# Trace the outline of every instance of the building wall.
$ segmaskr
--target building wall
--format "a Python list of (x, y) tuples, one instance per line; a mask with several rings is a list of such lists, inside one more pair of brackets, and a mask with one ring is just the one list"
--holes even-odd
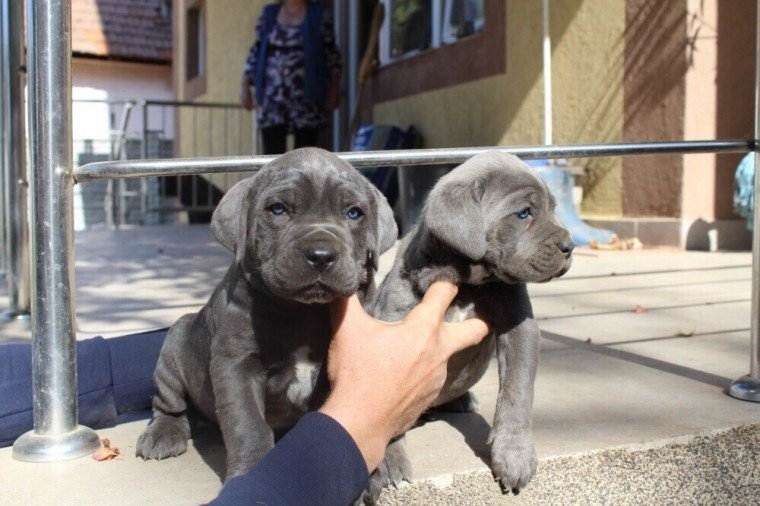
[[(376, 104), (374, 108), (374, 122), (416, 126), (425, 138), (425, 147), (538, 144), (542, 142), (543, 123), (541, 2), (529, 0), (512, 0), (506, 3), (506, 73), (479, 80)], [(623, 66), (624, 2), (605, 0), (568, 0), (561, 2), (552, 2), (551, 31), (553, 43), (554, 142), (562, 143), (619, 141), (621, 137), (622, 94), (619, 90)], [(621, 164), (618, 159), (584, 161), (589, 173), (584, 210), (600, 214), (619, 214), (621, 210)]]
[[(83, 58), (76, 57), (72, 59), (73, 115), (73, 135), (75, 142), (84, 139), (95, 139), (94, 147), (97, 152), (108, 152), (107, 146), (100, 141), (108, 141), (112, 113), (118, 127), (123, 111), (123, 105), (116, 105), (110, 108), (100, 104), (77, 103), (76, 100), (89, 99), (116, 101), (153, 99), (160, 100), (174, 100), (171, 65), (158, 65)], [(139, 110), (132, 110), (128, 127), (128, 137), (138, 138), (142, 136), (142, 116)], [(164, 121), (159, 110), (153, 110), (149, 118), (149, 126), (155, 127), (164, 123), (166, 138), (171, 138), (173, 131), (173, 121)]]
[[(553, 62), (554, 143), (585, 143), (652, 140), (746, 137), (752, 134), (752, 76), (754, 72), (754, 0), (723, 2), (716, 0), (566, 0), (550, 3)], [(509, 0), (496, 22), (505, 23), (504, 71), (484, 78), (397, 98), (375, 92), (376, 102), (371, 108), (372, 120), (379, 124), (414, 125), (424, 137), (425, 147), (541, 144), (543, 127), (543, 79), (541, 51), (541, 2), (534, 0)], [(579, 160), (585, 169), (583, 215), (599, 220), (667, 221), (652, 238), (663, 230), (685, 239), (692, 221), (701, 220), (715, 227), (717, 222), (736, 222), (731, 209), (733, 171), (739, 155), (675, 155)], [(186, 97), (182, 81), (184, 44), (181, 39), (184, 5), (193, 0), (175, 0), (175, 87), (178, 97), (203, 101), (237, 101), (240, 74), (263, 0), (206, 0), (208, 78), (205, 92), (196, 97)], [(208, 145), (223, 146), (224, 134), (197, 115), (179, 117), (182, 131), (179, 154), (190, 155), (188, 125), (197, 124), (192, 137), (206, 139)], [(246, 152), (255, 151), (249, 122), (234, 132), (251, 141)], [(671, 236), (666, 244), (685, 244)]]
[[(150, 99), (159, 100), (174, 100), (171, 65), (135, 63), (75, 57), (72, 61), (72, 82), (73, 154), (75, 163), (107, 159), (111, 152), (111, 131), (120, 127), (125, 108), (124, 104), (107, 102)], [(104, 181), (95, 181), (75, 186), (74, 215), (74, 225), (76, 230), (103, 225), (106, 221), (106, 210), (104, 204), (108, 183)], [(170, 141), (174, 135), (173, 117), (156, 108), (151, 108), (148, 117), (148, 129), (161, 131), (160, 136)], [(135, 107), (131, 112), (127, 126), (127, 139), (131, 140), (138, 153), (143, 131), (143, 117), (141, 108)], [(125, 216), (139, 215), (139, 199), (128, 199)], [(82, 100), (95, 100), (103, 102), (82, 102)]]
[[(174, 74), (174, 86), (179, 100), (190, 100), (201, 103), (206, 102), (238, 103), (241, 77), (244, 62), (254, 38), (255, 24), (263, 6), (270, 2), (263, 0), (205, 0), (206, 46), (206, 74), (205, 91), (199, 95), (190, 95), (184, 77), (186, 73), (184, 56), (186, 51), (184, 37), (185, 11), (189, 0), (173, 0), (174, 26), (174, 51), (175, 57)], [(175, 153), (180, 157), (201, 156), (245, 155), (254, 153), (256, 149), (254, 138), (254, 114), (246, 111), (229, 111), (187, 107), (178, 109), (176, 119), (179, 132)], [(233, 175), (207, 176), (224, 191), (242, 177)]]

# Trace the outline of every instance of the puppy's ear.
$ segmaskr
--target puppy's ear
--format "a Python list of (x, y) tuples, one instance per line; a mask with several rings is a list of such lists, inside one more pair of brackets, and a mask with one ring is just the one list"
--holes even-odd
[(481, 202), (483, 191), (479, 184), (464, 181), (460, 179), (448, 180), (444, 177), (432, 190), (428, 197), (423, 213), (423, 224), (434, 236), (459, 253), (473, 261), (479, 261), (484, 257), (487, 249), (486, 229)]
[(389, 250), (395, 243), (398, 237), (398, 229), (394, 218), (392, 209), (389, 204), (386, 198), (374, 185), (370, 184), (373, 193), (377, 211), (376, 228), (376, 256), (379, 257), (383, 253)]
[(253, 176), (240, 181), (234, 185), (226, 192), (213, 213), (210, 226), (211, 231), (216, 239), (224, 246), (235, 254), (236, 260), (242, 260), (248, 234), (248, 221), (249, 209), (255, 194), (255, 184), (257, 177)]

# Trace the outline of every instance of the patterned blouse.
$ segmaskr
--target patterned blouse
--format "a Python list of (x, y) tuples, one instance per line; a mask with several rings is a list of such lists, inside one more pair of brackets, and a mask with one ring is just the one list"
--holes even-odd
[[(263, 103), (257, 105), (257, 122), (259, 128), (285, 125), (295, 129), (322, 127), (327, 122), (327, 115), (322, 108), (304, 97), (305, 68), (302, 29), (302, 25), (283, 25), (277, 22), (270, 33), (267, 59), (264, 98)], [(323, 18), (322, 32), (328, 68), (328, 75), (341, 71), (341, 57), (335, 43), (332, 20), (326, 14)], [(245, 66), (245, 74), (254, 83), (258, 48), (264, 28), (264, 16), (260, 16), (256, 29), (256, 43), (251, 47)]]

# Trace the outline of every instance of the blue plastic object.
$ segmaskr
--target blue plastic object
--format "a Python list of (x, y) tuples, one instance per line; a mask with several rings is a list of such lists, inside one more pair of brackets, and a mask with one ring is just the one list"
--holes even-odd
[(735, 186), (733, 200), (734, 211), (743, 218), (745, 219), (748, 230), (753, 231), (754, 191), (754, 179), (755, 175), (754, 158), (754, 153), (749, 153), (743, 157), (738, 166), (735, 173)]
[(581, 220), (573, 201), (573, 183), (572, 176), (565, 170), (545, 160), (532, 160), (526, 162), (529, 166), (533, 167), (549, 187), (557, 202), (555, 214), (559, 220), (570, 232), (573, 242), (578, 246), (588, 245), (592, 240), (604, 244), (610, 243), (615, 236), (614, 231), (592, 227)]

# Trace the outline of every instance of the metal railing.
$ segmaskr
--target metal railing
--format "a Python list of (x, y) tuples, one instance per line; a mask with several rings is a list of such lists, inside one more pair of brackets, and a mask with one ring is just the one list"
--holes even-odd
[[(71, 458), (91, 452), (97, 445), (97, 436), (92, 430), (77, 425), (75, 341), (73, 327), (74, 311), (71, 293), (73, 264), (71, 201), (73, 183), (101, 179), (255, 171), (274, 157), (262, 156), (167, 160), (118, 161), (89, 164), (73, 170), (71, 157), (70, 76), (70, 6), (67, 0), (29, 0), (27, 17), (30, 79), (30, 138), (32, 159), (30, 184), (32, 260), (34, 293), (32, 298), (34, 395), (34, 429), (16, 440), (13, 450), (15, 458), (34, 461)], [(760, 133), (760, 9), (758, 9), (758, 33), (756, 59), (755, 139), (562, 146), (471, 148), (344, 153), (338, 155), (356, 166), (439, 164), (458, 163), (487, 149), (497, 149), (528, 158), (564, 158), (671, 153), (734, 152), (755, 151), (755, 167), (758, 163), (758, 140)], [(750, 374), (732, 383), (730, 394), (741, 399), (760, 401), (760, 204), (754, 208)], [(755, 193), (760, 194), (759, 176), (755, 181)]]
[[(96, 161), (108, 161), (141, 159), (230, 155), (248, 155), (258, 152), (257, 137), (252, 113), (233, 103), (195, 102), (168, 100), (115, 100), (79, 99), (74, 101), (74, 114), (79, 106), (99, 105), (104, 109), (95, 111), (95, 115), (107, 112), (120, 118), (120, 125), (106, 137), (90, 138), (80, 135), (74, 142), (79, 165)], [(98, 185), (91, 185), (79, 191), (82, 226), (89, 227), (105, 223), (110, 229), (126, 225), (148, 225), (180, 221), (207, 222), (226, 189), (237, 181), (232, 174), (195, 175), (172, 175), (135, 179), (109, 179)], [(87, 111), (81, 111), (79, 116), (87, 115)]]
[[(143, 159), (154, 158), (161, 150), (161, 140), (173, 139), (171, 156), (191, 157), (229, 155), (248, 155), (258, 152), (257, 138), (252, 115), (238, 104), (209, 102), (196, 102), (161, 100), (147, 100), (140, 103), (142, 108), (143, 126), (142, 139)], [(200, 173), (185, 175), (169, 173), (155, 179), (158, 197), (155, 201), (144, 205), (145, 213), (156, 217), (151, 222), (165, 222), (169, 215), (180, 212), (186, 213), (190, 222), (197, 218), (205, 222), (221, 198), (224, 190), (234, 183), (231, 174), (219, 174), (214, 177)], [(159, 157), (166, 158), (168, 154), (162, 153)]]

